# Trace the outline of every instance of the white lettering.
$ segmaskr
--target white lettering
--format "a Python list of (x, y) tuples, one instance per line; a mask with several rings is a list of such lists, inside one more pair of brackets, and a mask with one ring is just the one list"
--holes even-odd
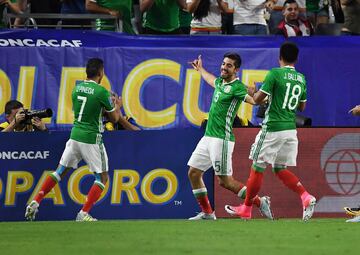
[(36, 46), (39, 46), (37, 47), (42, 46), (47, 46), (48, 47), (49, 46), (44, 40), (40, 39), (38, 40), (37, 41)]
[(61, 43), (61, 47), (67, 47), (65, 46), (74, 47), (74, 45), (68, 41), (66, 40), (62, 40)]
[(51, 39), (53, 40), (49, 40), (48, 43), (51, 47), (60, 47), (60, 46), (57, 40)]
[(11, 46), (24, 46), (24, 45), (21, 39), (15, 39), (17, 40), (12, 39), (8, 39)]
[(72, 42), (74, 45), (74, 47), (80, 47), (82, 44), (81, 40), (72, 40)]
[(23, 151), (0, 151), (0, 159), (5, 160), (12, 160), (23, 159), (27, 160), (46, 159), (50, 156), (50, 151), (27, 151), (29, 152)]
[(0, 46), (5, 47), (9, 45), (9, 42), (5, 39), (0, 39)]
[(31, 47), (35, 46), (35, 45), (32, 39), (24, 39), (23, 42), (25, 46)]

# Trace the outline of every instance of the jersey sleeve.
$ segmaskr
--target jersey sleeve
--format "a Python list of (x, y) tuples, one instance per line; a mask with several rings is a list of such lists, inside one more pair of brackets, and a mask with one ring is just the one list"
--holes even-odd
[(101, 104), (105, 110), (107, 112), (111, 112), (115, 110), (115, 106), (111, 99), (111, 95), (110, 92), (105, 89), (102, 89), (99, 95), (99, 99)]
[(306, 102), (307, 100), (307, 87), (305, 78), (303, 76), (304, 83), (303, 87), (304, 87), (302, 94), (300, 98), (300, 102)]
[(244, 84), (240, 83), (236, 88), (234, 92), (234, 96), (237, 98), (241, 101), (245, 101), (247, 94), (247, 90)]
[(275, 78), (274, 73), (271, 69), (266, 76), (264, 81), (260, 89), (263, 92), (268, 95), (271, 95), (273, 91), (273, 89), (275, 82)]

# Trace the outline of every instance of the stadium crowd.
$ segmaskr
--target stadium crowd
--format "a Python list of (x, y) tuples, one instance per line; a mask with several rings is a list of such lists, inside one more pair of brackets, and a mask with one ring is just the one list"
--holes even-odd
[(73, 19), (58, 20), (54, 19), (48, 20), (44, 19), (36, 20), (36, 27), (72, 27), (93, 28), (99, 30), (114, 30), (113, 21), (109, 20), (90, 19), (88, 20), (75, 18), (82, 14), (106, 14), (118, 18), (121, 22), (123, 32), (130, 34), (190, 34), (194, 35), (203, 34), (269, 35), (274, 34), (281, 34), (287, 37), (292, 36), (329, 35), (360, 35), (360, 0), (257, 0), (145, 0), (56, 0), (52, 1), (44, 0), (0, 0), (0, 28), (29, 26), (31, 20), (17, 18), (13, 20), (6, 19), (6, 13), (13, 13), (18, 14), (25, 13), (36, 14), (43, 13), (76, 14)]

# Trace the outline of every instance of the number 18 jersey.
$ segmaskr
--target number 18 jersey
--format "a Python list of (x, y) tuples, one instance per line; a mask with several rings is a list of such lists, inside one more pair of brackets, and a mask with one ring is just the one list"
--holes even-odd
[(306, 101), (306, 83), (304, 75), (296, 71), (294, 67), (290, 66), (286, 66), (284, 67), (271, 69), (267, 75), (263, 84), (260, 89), (263, 92), (269, 96), (269, 105), (265, 113), (265, 117), (263, 123), (263, 128), (270, 132), (286, 130), (296, 129), (296, 113), (299, 103)]
[(101, 134), (104, 130), (102, 121), (103, 111), (110, 112), (115, 110), (114, 106), (112, 102), (110, 92), (108, 91), (102, 86), (91, 80), (88, 80), (76, 85), (72, 92), (72, 99), (74, 115), (74, 125), (71, 132), (70, 138), (80, 142), (92, 144), (102, 144), (102, 136)]

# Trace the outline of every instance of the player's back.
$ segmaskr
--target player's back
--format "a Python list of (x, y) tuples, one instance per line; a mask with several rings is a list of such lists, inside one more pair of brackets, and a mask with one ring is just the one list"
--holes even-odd
[(299, 73), (291, 65), (279, 68), (273, 68), (268, 74), (261, 89), (262, 90), (269, 95), (269, 108), (267, 109), (263, 123), (269, 131), (277, 131), (295, 129), (296, 127), (295, 121), (296, 117), (296, 112), (300, 102), (306, 101), (306, 82), (303, 74)]
[(101, 134), (103, 131), (102, 118), (103, 112), (103, 108), (107, 106), (109, 108), (110, 103), (109, 100), (110, 96), (108, 91), (100, 85), (93, 81), (88, 80), (81, 83), (77, 84), (73, 90), (72, 94), (72, 98), (74, 115), (74, 125), (72, 129), (71, 135), (71, 139), (82, 142), (87, 143), (92, 143), (92, 144), (101, 142)]

